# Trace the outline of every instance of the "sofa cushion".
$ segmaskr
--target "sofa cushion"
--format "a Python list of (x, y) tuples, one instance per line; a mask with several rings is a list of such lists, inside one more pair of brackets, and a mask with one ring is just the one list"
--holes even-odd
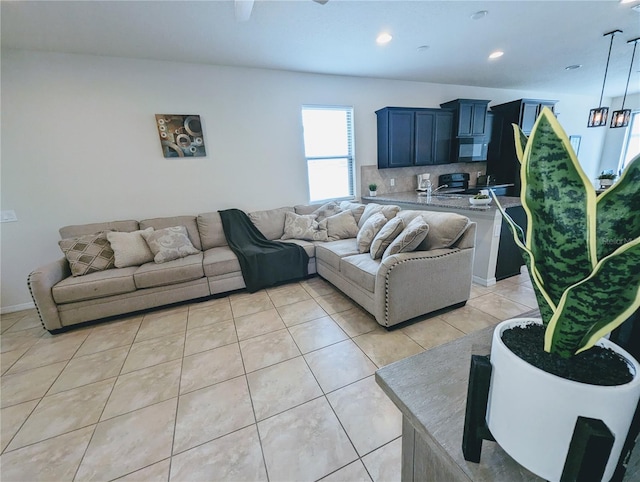
[(143, 230), (149, 227), (153, 227), (155, 230), (177, 226), (184, 226), (187, 230), (189, 239), (193, 245), (198, 250), (202, 250), (199, 232), (195, 216), (174, 216), (172, 217), (154, 218), (140, 221), (140, 229)]
[(340, 260), (340, 271), (343, 276), (350, 280), (355, 284), (371, 292), (375, 292), (375, 280), (380, 264), (380, 260), (375, 260), (370, 257), (368, 253), (345, 257)]
[(398, 217), (404, 219), (405, 223), (408, 223), (417, 216), (421, 216), (429, 226), (429, 231), (427, 236), (423, 242), (416, 248), (419, 250), (427, 250), (445, 248), (453, 246), (467, 228), (470, 222), (467, 217), (456, 213), (426, 211), (408, 210), (399, 212)]
[(68, 277), (53, 286), (51, 291), (54, 301), (61, 304), (106, 297), (135, 291), (136, 287), (134, 282), (133, 275), (138, 267), (127, 267), (129, 268), (111, 269), (93, 273), (80, 277)]
[(359, 228), (351, 211), (345, 211), (326, 218), (319, 223), (320, 230), (326, 229), (329, 241), (352, 238), (356, 238)]
[(149, 232), (143, 229), (142, 235), (154, 255), (154, 261), (157, 263), (164, 263), (201, 252), (193, 246), (187, 234), (187, 229), (183, 226), (174, 226)]
[(355, 238), (327, 242), (326, 243), (318, 242), (315, 243), (316, 249), (316, 259), (321, 261), (338, 271), (340, 267), (340, 259), (344, 257), (359, 254)]
[(105, 232), (104, 232), (59, 240), (59, 245), (69, 263), (72, 276), (80, 276), (95, 272), (113, 268), (115, 267), (115, 257)]
[(221, 219), (219, 212), (204, 213), (197, 216), (196, 220), (200, 237), (202, 250), (207, 250), (211, 248), (228, 245), (225, 235)]
[(415, 217), (387, 248), (382, 255), (383, 260), (392, 255), (403, 252), (410, 252), (416, 249), (419, 244), (426, 238), (429, 230), (429, 225), (420, 217)]
[(203, 265), (205, 276), (212, 277), (242, 271), (237, 257), (228, 246), (212, 248), (204, 252)]
[(378, 212), (382, 212), (388, 220), (394, 218), (400, 210), (400, 207), (395, 205), (382, 205), (374, 203), (369, 203), (371, 204), (367, 204), (362, 214), (358, 223), (358, 226), (361, 227), (368, 218), (372, 215)]
[(117, 221), (79, 225), (71, 225), (60, 228), (59, 232), (62, 239), (68, 238), (72, 238), (104, 231), (105, 232), (110, 231), (129, 232), (139, 230), (139, 225), (138, 221), (132, 220), (127, 220), (125, 221)]
[(381, 212), (371, 215), (359, 230), (356, 238), (358, 249), (360, 253), (366, 253), (370, 251), (371, 244), (373, 240), (378, 233), (387, 222), (386, 217)]
[(384, 252), (388, 247), (404, 229), (404, 221), (400, 218), (394, 218), (385, 224), (372, 241), (370, 251), (370, 255), (372, 259), (376, 259), (381, 258)]
[(140, 289), (175, 284), (198, 279), (204, 277), (203, 262), (203, 252), (198, 252), (195, 254), (159, 264), (153, 262), (147, 263), (137, 268), (133, 275), (136, 287)]
[(285, 213), (294, 211), (293, 207), (283, 207), (281, 208), (252, 212), (247, 215), (253, 223), (264, 236), (269, 240), (273, 240), (280, 239), (284, 233)]
[(315, 247), (314, 243), (311, 242), (306, 240), (290, 239), (288, 240), (282, 240), (282, 242), (287, 243), (296, 244), (304, 248), (305, 251), (309, 257), (310, 258), (316, 257), (315, 256)]
[[(115, 268), (122, 268), (132, 266), (139, 266), (143, 264), (154, 260), (154, 256), (142, 235), (143, 230), (129, 232), (108, 232), (107, 237), (115, 256)], [(152, 232), (154, 228), (148, 227), (144, 232)]]
[(326, 225), (322, 230), (316, 219), (316, 214), (300, 215), (293, 212), (285, 212), (285, 220), (284, 233), (281, 239), (283, 240), (292, 239), (324, 241), (328, 240)]

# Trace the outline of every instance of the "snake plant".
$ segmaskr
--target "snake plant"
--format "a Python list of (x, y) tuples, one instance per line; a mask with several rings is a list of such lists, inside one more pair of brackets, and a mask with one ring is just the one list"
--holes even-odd
[(546, 107), (539, 116), (529, 138), (514, 124), (516, 153), (521, 165), (521, 200), (527, 219), (526, 231), (516, 224), (494, 198), (510, 228), (527, 264), (545, 328), (545, 351), (567, 358), (590, 348), (602, 337), (624, 322), (640, 305), (640, 155), (624, 170), (617, 183), (598, 196), (591, 182), (582, 169), (566, 134), (551, 111)]

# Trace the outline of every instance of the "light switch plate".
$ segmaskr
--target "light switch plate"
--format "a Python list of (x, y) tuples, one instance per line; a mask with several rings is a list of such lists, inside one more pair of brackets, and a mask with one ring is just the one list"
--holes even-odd
[(0, 222), (13, 222), (17, 221), (17, 216), (14, 210), (3, 210), (1, 211), (0, 212)]

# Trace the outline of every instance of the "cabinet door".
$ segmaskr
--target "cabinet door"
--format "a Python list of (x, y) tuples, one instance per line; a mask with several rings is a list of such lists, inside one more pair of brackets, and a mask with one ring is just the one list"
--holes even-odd
[(485, 135), (486, 131), (486, 120), (487, 110), (486, 105), (480, 104), (473, 104), (472, 115), (472, 119), (471, 134), (475, 136), (480, 136)]
[(388, 167), (405, 167), (413, 165), (414, 126), (414, 111), (393, 111), (389, 113), (389, 163)]
[(453, 115), (451, 112), (444, 111), (436, 113), (435, 119), (434, 148), (434, 164), (445, 164), (451, 162), (451, 154), (453, 131)]
[(415, 112), (415, 150), (414, 165), (426, 165), (435, 163), (434, 154), (434, 135), (435, 113), (429, 112)]
[(546, 107), (550, 108), (552, 112), (554, 112), (555, 102), (541, 102), (539, 105), (538, 111), (538, 115), (539, 115), (544, 107)]
[(458, 136), (469, 136), (473, 135), (474, 127), (473, 125), (475, 116), (474, 111), (474, 104), (468, 103), (460, 103), (459, 107), (458, 128)]
[(532, 130), (534, 124), (537, 118), (539, 111), (540, 103), (530, 103), (524, 102), (521, 107), (521, 111), (520, 120), (519, 124), (523, 132), (528, 135)]

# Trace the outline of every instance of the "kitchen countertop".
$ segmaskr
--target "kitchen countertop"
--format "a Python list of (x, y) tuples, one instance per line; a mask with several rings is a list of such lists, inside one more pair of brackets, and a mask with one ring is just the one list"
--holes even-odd
[[(431, 195), (429, 199), (427, 195), (413, 191), (396, 193), (380, 194), (374, 197), (368, 196), (363, 196), (362, 201), (373, 202), (379, 201), (400, 203), (419, 206), (435, 206), (439, 207), (484, 212), (497, 210), (494, 200), (488, 205), (471, 205), (468, 199), (474, 196), (459, 193), (454, 190), (449, 191), (445, 189)], [(498, 200), (504, 209), (521, 205), (520, 197), (498, 196)]]

